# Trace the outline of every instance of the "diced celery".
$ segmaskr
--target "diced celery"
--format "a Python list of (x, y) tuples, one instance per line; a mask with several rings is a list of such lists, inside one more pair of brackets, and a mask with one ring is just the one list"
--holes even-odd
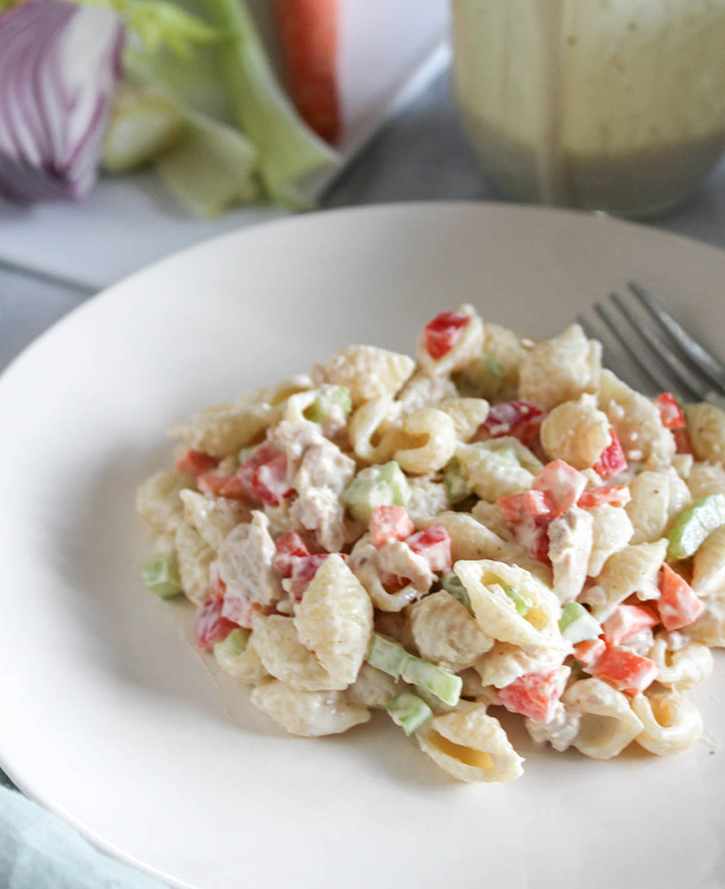
[(346, 417), (352, 412), (352, 403), (350, 394), (348, 389), (342, 386), (335, 386), (320, 392), (312, 403), (304, 412), (305, 418), (316, 423), (321, 423), (336, 410)]
[(170, 598), (183, 593), (177, 566), (173, 557), (161, 554), (146, 562), (143, 568), (143, 576), (146, 587), (161, 598)]
[(691, 506), (680, 513), (668, 536), (669, 543), (667, 558), (673, 560), (679, 560), (687, 558), (693, 555), (708, 536), (715, 530), (725, 524), (725, 494), (714, 494), (694, 501)]
[(467, 478), (461, 466), (460, 462), (456, 457), (449, 461), (444, 470), (443, 480), (449, 503), (454, 504), (459, 503), (471, 494)]
[(517, 453), (514, 447), (510, 445), (506, 445), (502, 447), (496, 447), (490, 446), (490, 449), (500, 456), (521, 466), (521, 462)]
[(505, 583), (501, 582), (500, 585), (505, 593), (513, 602), (518, 615), (523, 616), (527, 614), (533, 604), (529, 598), (523, 595)]
[(572, 644), (576, 644), (580, 642), (598, 638), (602, 632), (602, 628), (589, 611), (577, 602), (569, 602), (562, 608), (562, 615), (559, 621), (559, 627), (563, 638)]
[(401, 675), (404, 681), (420, 686), (433, 694), (445, 703), (452, 706), (459, 702), (462, 685), (462, 681), (460, 677), (442, 668), (424, 660), (413, 656), (408, 656), (403, 666)]
[(245, 630), (240, 628), (231, 631), (223, 641), (217, 642), (214, 646), (214, 654), (217, 655), (217, 649), (227, 654), (235, 657), (241, 655), (246, 650), (250, 634), (250, 630)]
[(241, 448), (239, 452), (237, 458), (240, 465), (245, 462), (257, 448), (257, 446), (247, 446)]
[(359, 472), (342, 495), (343, 502), (347, 504), (351, 515), (355, 520), (367, 522), (371, 519), (373, 507), (385, 505), (407, 506), (409, 487), (404, 474), (395, 460), (382, 465), (369, 467)]
[(406, 735), (410, 735), (419, 729), (429, 719), (433, 716), (433, 711), (425, 702), (411, 692), (404, 690), (385, 704), (385, 708), (391, 717), (394, 723), (402, 728)]
[(405, 649), (395, 641), (385, 636), (375, 633), (372, 636), (369, 650), (366, 659), (369, 664), (396, 679), (399, 678), (404, 665), (409, 656)]
[(495, 397), (501, 389), (505, 375), (505, 369), (491, 354), (486, 353), (473, 361), (459, 373), (455, 375), (456, 385), (463, 394), (484, 397), (489, 399)]
[(441, 582), (442, 588), (467, 608), (468, 611), (472, 613), (472, 608), (468, 594), (464, 586), (453, 570), (446, 570), (441, 576)]

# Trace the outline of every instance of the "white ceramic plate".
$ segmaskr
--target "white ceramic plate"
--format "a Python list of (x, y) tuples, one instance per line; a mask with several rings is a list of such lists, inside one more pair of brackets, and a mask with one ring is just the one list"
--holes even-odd
[(410, 205), (337, 212), (278, 222), (211, 241), (137, 274), (75, 312), (33, 345), (0, 379), (0, 435), (3, 631), (0, 649), (0, 762), (26, 792), (76, 825), (103, 848), (177, 884), (208, 889), (294, 886), (298, 889), (418, 887), (575, 889), (722, 886), (725, 874), (720, 840), (725, 831), (725, 765), (719, 744), (725, 736), (722, 669), (696, 697), (705, 712), (709, 740), (670, 760), (632, 754), (607, 763), (537, 751), (518, 730), (513, 741), (527, 758), (523, 779), (504, 786), (467, 786), (450, 783), (381, 713), (372, 723), (338, 738), (308, 741), (285, 736), (251, 708), (242, 689), (229, 719), (229, 707), (169, 616), (177, 607), (154, 600), (141, 587), (137, 569), (146, 545), (133, 513), (134, 486), (170, 456), (162, 436), (168, 423), (203, 405), (301, 369), (350, 341), (413, 350), (415, 330), (437, 311), (470, 300), (486, 317), (537, 335), (552, 335), (592, 301), (632, 277), (647, 283), (708, 345), (723, 354), (725, 253), (650, 230), (605, 219), (544, 210), (480, 205)]

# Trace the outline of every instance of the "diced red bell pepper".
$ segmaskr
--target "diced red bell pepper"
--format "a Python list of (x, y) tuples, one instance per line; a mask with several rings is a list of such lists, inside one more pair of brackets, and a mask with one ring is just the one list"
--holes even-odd
[(630, 695), (635, 695), (645, 690), (656, 678), (658, 669), (654, 661), (614, 645), (607, 645), (605, 651), (589, 669), (592, 675), (610, 683), (620, 690)]
[(247, 629), (252, 629), (252, 619), (255, 614), (270, 614), (274, 612), (274, 608), (262, 605), (246, 596), (237, 596), (228, 594), (224, 597), (222, 609), (222, 617), (231, 620), (235, 624)]
[(546, 465), (536, 476), (532, 483), (532, 489), (546, 493), (552, 518), (559, 517), (570, 508), (575, 505), (586, 488), (587, 480), (583, 474), (562, 460), (555, 460)]
[(255, 488), (254, 482), (255, 476), (259, 468), (275, 459), (281, 454), (275, 446), (264, 444), (256, 448), (240, 466), (235, 473), (226, 475), (213, 471), (201, 474), (197, 479), (197, 484), (202, 492), (213, 496), (221, 496), (233, 499), (241, 499), (256, 503), (262, 502)]
[(574, 656), (585, 668), (591, 668), (599, 659), (604, 653), (606, 649), (606, 643), (600, 636), (599, 638), (583, 641), (573, 646)]
[[(316, 574), (322, 563), (330, 556), (327, 552), (322, 554), (313, 554), (303, 558), (295, 558), (293, 561), (292, 572), (290, 576), (291, 582), (290, 594), (298, 601), (300, 601), (305, 590)], [(347, 562), (347, 556), (343, 554), (339, 554), (344, 561)]]
[(405, 540), (415, 532), (415, 528), (405, 507), (399, 506), (379, 506), (373, 508), (370, 526), (372, 539), (375, 546), (379, 547), (393, 540)]
[(219, 458), (188, 448), (175, 460), (175, 469), (180, 472), (196, 476), (209, 472), (217, 467), (220, 461)]
[(695, 452), (691, 442), (688, 430), (685, 428), (676, 428), (673, 432), (677, 454), (687, 454), (695, 456)]
[(627, 465), (626, 458), (617, 435), (614, 429), (610, 429), (610, 444), (602, 451), (597, 462), (594, 466), (594, 470), (601, 478), (606, 479), (626, 469)]
[(451, 311), (447, 311), (439, 314), (428, 323), (424, 330), (424, 341), (426, 350), (435, 361), (440, 360), (451, 351), (460, 338), (464, 329), (472, 319), (467, 315)]
[(241, 498), (247, 495), (240, 489), (239, 493), (236, 493), (238, 482), (237, 476), (233, 474), (221, 474), (215, 470), (202, 473), (197, 476), (197, 484), (201, 492), (209, 496), (219, 497), (224, 496), (232, 498)]
[(535, 722), (545, 724), (551, 721), (555, 715), (558, 704), (566, 682), (566, 674), (558, 668), (545, 673), (533, 673), (522, 676), (497, 692), (497, 699), (509, 712), (520, 713)]
[(624, 506), (630, 501), (631, 495), (628, 487), (624, 485), (618, 485), (616, 486), (602, 486), (585, 490), (580, 497), (578, 501), (578, 506), (585, 508), (590, 508), (607, 504), (618, 506)]
[(515, 523), (525, 519), (551, 515), (552, 509), (546, 492), (534, 489), (521, 493), (507, 496), (498, 499), (497, 503), (505, 520), (510, 523)]
[(691, 587), (682, 577), (665, 564), (660, 575), (660, 597), (657, 603), (662, 624), (668, 631), (682, 628), (694, 622), (702, 613), (705, 607)]
[(400, 591), (410, 584), (410, 579), (385, 571), (380, 571), (380, 581), (386, 592), (394, 594)]
[(284, 533), (275, 541), (276, 551), (273, 561), (274, 565), (284, 577), (291, 578), (296, 558), (297, 559), (309, 557), (310, 553), (306, 545), (301, 536), (297, 531), (292, 530)]
[(238, 627), (238, 623), (222, 615), (222, 611), (224, 604), (224, 599), (212, 595), (200, 606), (196, 613), (195, 622), (196, 643), (199, 650), (209, 650), (216, 642), (224, 640), (230, 632)]
[(451, 549), (451, 541), (448, 533), (442, 525), (434, 524), (426, 529), (411, 536), (406, 541), (411, 550), (426, 559), (432, 571), (437, 573), (450, 568), (452, 564)]
[(528, 550), (529, 555), (546, 563), (549, 562), (548, 555), (550, 543), (548, 531), (552, 516), (540, 516), (533, 518), (527, 518), (514, 524), (514, 531), (517, 541)]
[(287, 482), (287, 455), (282, 453), (260, 466), (253, 474), (251, 484), (252, 490), (259, 501), (265, 506), (277, 506), (284, 499), (292, 494), (293, 490)]
[(686, 427), (687, 423), (683, 412), (674, 394), (670, 392), (666, 392), (652, 400), (659, 410), (662, 422), (665, 427), (672, 430)]
[(541, 423), (545, 416), (545, 412), (535, 405), (525, 400), (516, 400), (492, 406), (486, 419), (479, 429), (492, 438), (497, 438), (505, 436), (514, 436), (528, 446), (534, 445), (538, 437)]
[(624, 603), (619, 605), (613, 614), (604, 622), (603, 627), (605, 639), (609, 644), (616, 645), (626, 641), (644, 629), (651, 628), (660, 623), (660, 617), (652, 607), (645, 605)]

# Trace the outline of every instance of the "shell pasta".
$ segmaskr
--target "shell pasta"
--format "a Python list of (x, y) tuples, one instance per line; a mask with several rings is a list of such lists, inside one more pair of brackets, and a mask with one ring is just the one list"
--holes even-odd
[(418, 336), (416, 358), (368, 345), (348, 345), (301, 376), (198, 411), (169, 429), (176, 442), (173, 467), (161, 470), (138, 486), (135, 506), (157, 549), (142, 571), (148, 589), (164, 599), (183, 595), (193, 606), (196, 645), (226, 676), (251, 689), (250, 703), (290, 735), (314, 737), (346, 732), (369, 721), (375, 710), (414, 742), (410, 752), (463, 782), (505, 782), (523, 775), (523, 763), (498, 716), (517, 713), (535, 742), (604, 761), (632, 745), (644, 755), (674, 755), (695, 743), (703, 732), (703, 718), (685, 694), (713, 673), (712, 648), (725, 645), (725, 412), (711, 405), (680, 406), (670, 392), (653, 399), (634, 390), (601, 365), (601, 347), (574, 324), (553, 339), (534, 342), (484, 319), (468, 304), (435, 316)]

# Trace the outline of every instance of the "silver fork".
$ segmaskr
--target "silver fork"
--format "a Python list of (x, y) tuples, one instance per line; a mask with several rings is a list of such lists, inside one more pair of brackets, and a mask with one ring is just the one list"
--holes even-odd
[[(629, 281), (627, 299), (616, 293), (610, 293), (611, 304), (595, 303), (593, 308), (613, 339), (637, 366), (656, 392), (671, 391), (685, 402), (706, 401), (725, 408), (725, 365), (687, 332), (671, 314), (643, 286)], [(607, 342), (582, 314), (577, 319), (589, 337), (601, 340), (605, 350), (605, 364), (623, 377), (630, 376)], [(639, 312), (633, 307), (637, 306), (645, 312)], [(649, 319), (650, 323), (644, 321), (643, 314)]]

